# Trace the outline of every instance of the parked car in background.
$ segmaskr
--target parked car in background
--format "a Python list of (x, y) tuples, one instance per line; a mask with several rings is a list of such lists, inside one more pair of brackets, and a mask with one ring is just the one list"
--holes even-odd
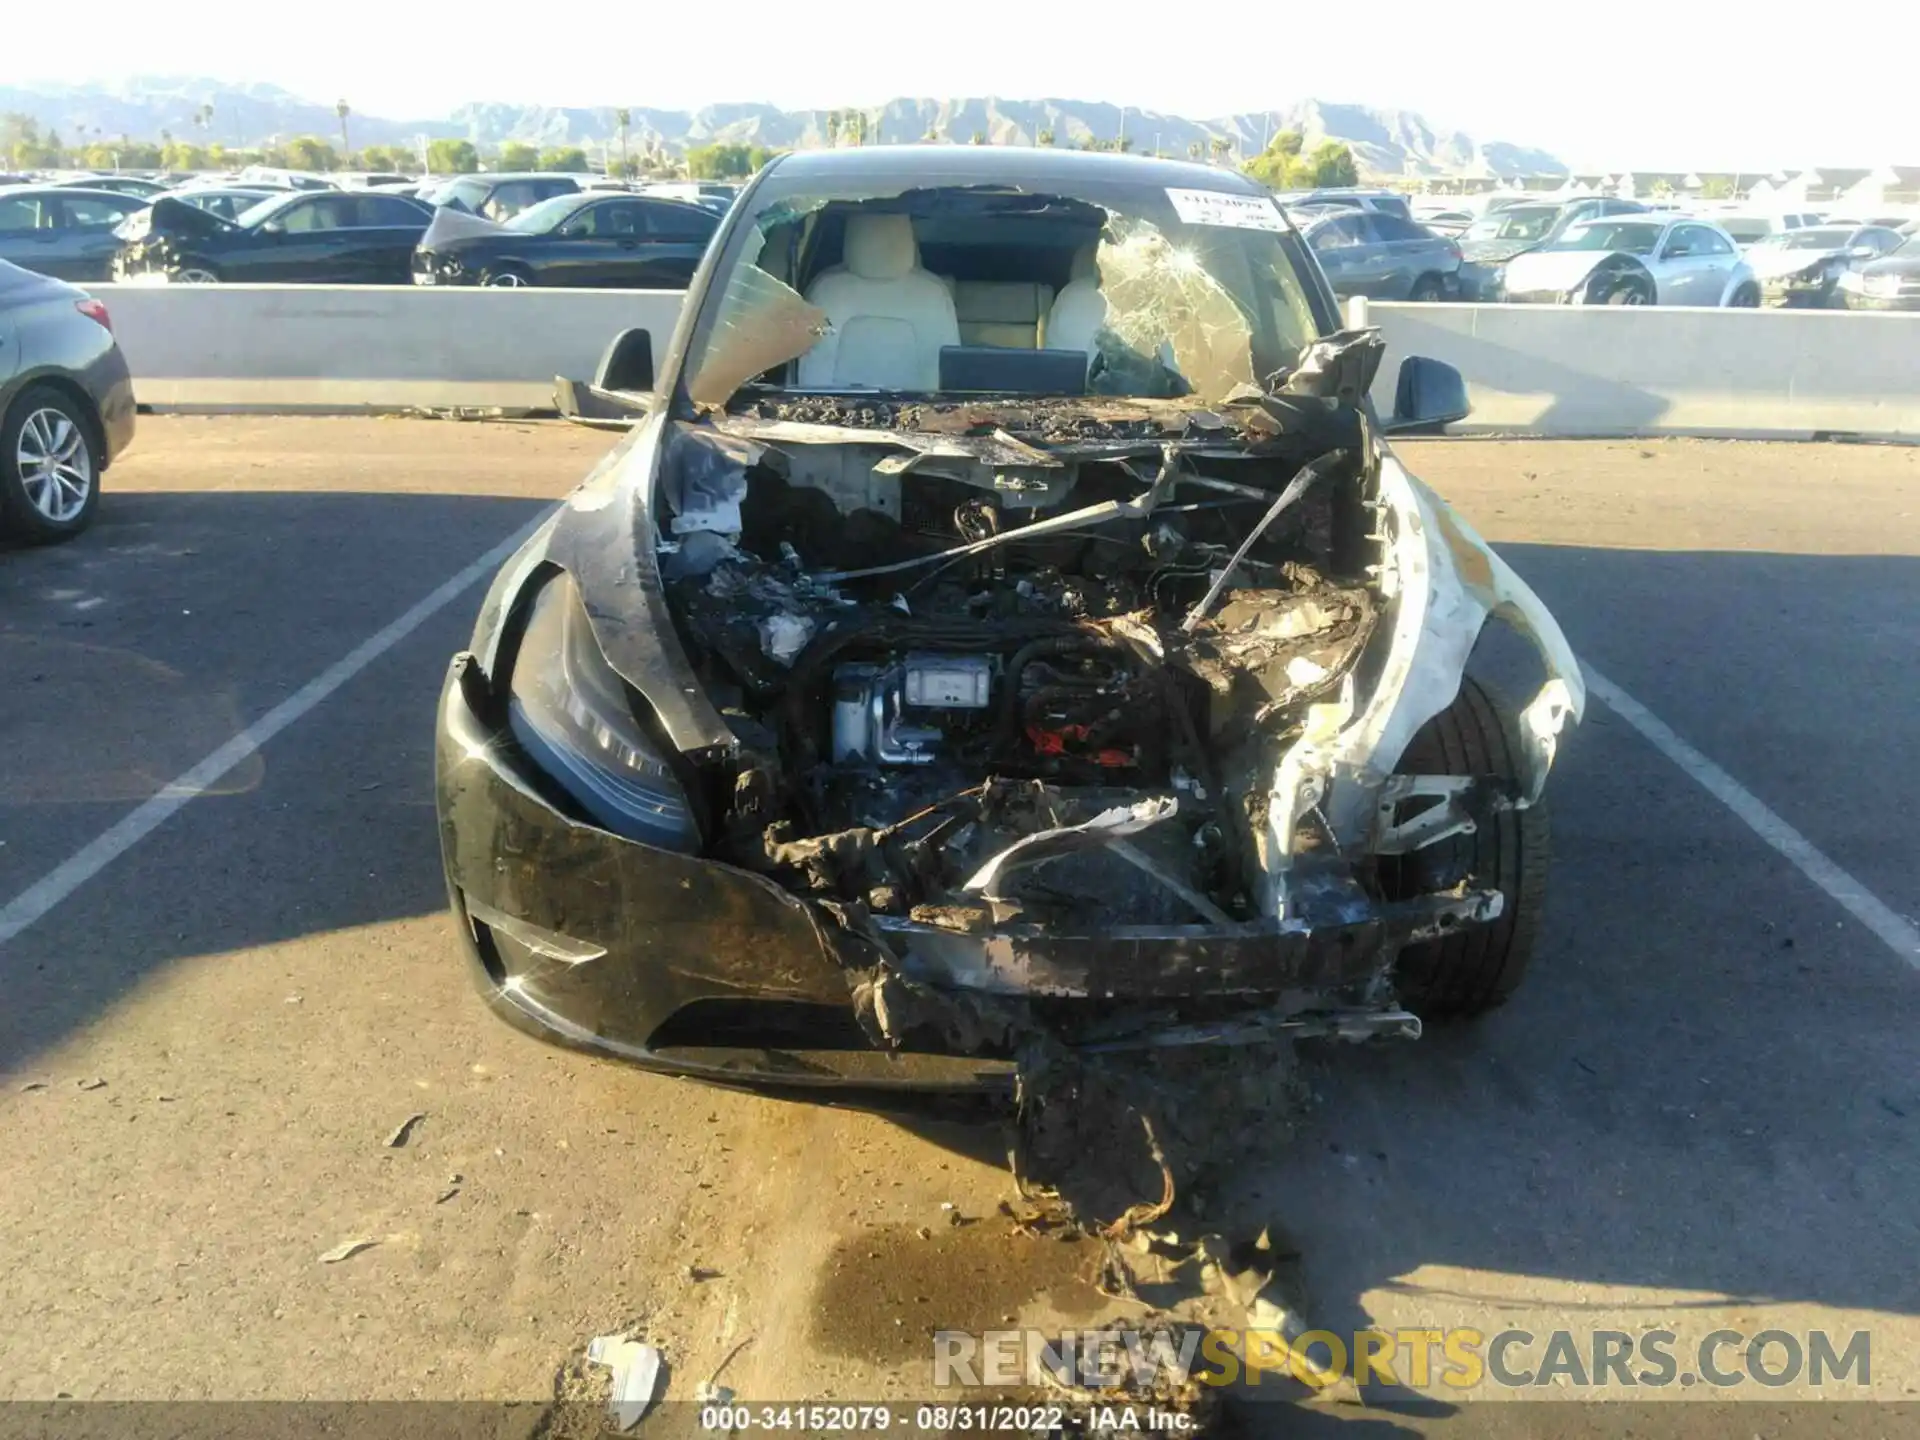
[(1459, 240), (1463, 261), (1459, 277), (1462, 297), (1471, 300), (1499, 300), (1504, 283), (1504, 268), (1514, 257), (1555, 241), (1576, 223), (1617, 214), (1646, 214), (1648, 208), (1638, 202), (1607, 197), (1585, 197), (1570, 201), (1514, 201), (1488, 213), (1468, 227)]
[(1526, 303), (1638, 305), (1757, 306), (1762, 298), (1759, 283), (1731, 237), (1708, 221), (1665, 215), (1598, 218), (1571, 226), (1541, 247), (1512, 258), (1506, 265), (1503, 299)]
[(1715, 215), (1714, 220), (1743, 248), (1774, 235), (1822, 224), (1820, 215), (1813, 212), (1787, 212), (1778, 214), (1724, 213)]
[(255, 187), (222, 187), (206, 186), (167, 192), (168, 197), (228, 220), (236, 220), (240, 214), (267, 199), (276, 197), (279, 192), (270, 189)]
[(1343, 208), (1327, 211), (1308, 221), (1303, 232), (1335, 293), (1344, 299), (1357, 295), (1386, 300), (1438, 301), (1456, 293), (1461, 257), (1459, 245), (1409, 220), (1387, 212)]
[(119, 194), (137, 199), (148, 200), (170, 189), (168, 182), (144, 177), (120, 175), (88, 175), (70, 178), (57, 182), (61, 187), (74, 187)]
[(361, 190), (418, 183), (415, 178), (398, 172), (381, 172), (349, 171), (336, 173), (331, 177), (335, 185), (342, 189)]
[(683, 201), (635, 195), (588, 192), (555, 196), (500, 223), (447, 208), (438, 213), (414, 252), (412, 278), (416, 284), (488, 285), (502, 287), (553, 286), (681, 289), (690, 281), (721, 218), (713, 209)]
[(502, 223), (534, 205), (556, 196), (578, 193), (582, 188), (579, 177), (568, 174), (535, 172), (465, 175), (452, 180), (423, 198), (438, 206), (460, 210)]
[(233, 177), (235, 183), (246, 185), (261, 185), (277, 190), (329, 190), (335, 188), (331, 180), (315, 173), (267, 166), (246, 166)]
[(1920, 311), (1920, 229), (1916, 229), (1898, 249), (1882, 258), (1843, 272), (1837, 283), (1838, 297), (1845, 308), (1861, 310), (1893, 310)]
[(1408, 220), (1413, 218), (1408, 199), (1397, 192), (1344, 187), (1323, 187), (1304, 191), (1277, 192), (1275, 198), (1286, 208), (1321, 206), (1335, 206), (1386, 213)]
[(1438, 234), (1453, 238), (1461, 236), (1477, 217), (1463, 209), (1453, 208), (1429, 209), (1416, 209), (1414, 217), (1415, 221)]
[(149, 201), (120, 193), (67, 186), (34, 186), (0, 190), (0, 258), (29, 270), (64, 280), (107, 280), (119, 243), (114, 230), (130, 215), (144, 209)]
[(430, 207), (405, 197), (367, 193), (297, 191), (265, 199), (231, 221), (165, 195), (129, 226), (114, 266), (114, 278), (132, 281), (145, 279), (189, 283), (235, 282), (407, 284), (412, 252), (433, 216)]
[(1838, 284), (1843, 274), (1898, 250), (1903, 238), (1893, 229), (1875, 226), (1815, 226), (1772, 235), (1747, 247), (1746, 257), (1760, 281), (1766, 301), (1771, 304), (1828, 307), (1839, 304)]
[(90, 524), (98, 504), (101, 475), (131, 440), (135, 425), (135, 404), (128, 368), (113, 335), (106, 306), (74, 286), (0, 261), (0, 537), (40, 544), (70, 538)]

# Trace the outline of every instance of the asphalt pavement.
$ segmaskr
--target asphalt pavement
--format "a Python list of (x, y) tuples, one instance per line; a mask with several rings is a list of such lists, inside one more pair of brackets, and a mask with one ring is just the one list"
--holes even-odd
[[(432, 701), (481, 595), (447, 587), (564, 493), (612, 439), (562, 423), (150, 418), (108, 482), (96, 529), (60, 549), (0, 551), (0, 908), (17, 923), (1, 944), (0, 1399), (549, 1399), (586, 1338), (626, 1327), (663, 1348), (680, 1399), (716, 1372), (745, 1399), (925, 1397), (931, 1325), (975, 1329), (1094, 1313), (1090, 1253), (1008, 1232), (1002, 1131), (948, 1111), (894, 1115), (710, 1089), (548, 1049), (494, 1021), (468, 987), (443, 908), (429, 781)], [(1907, 942), (1920, 909), (1912, 661), (1920, 635), (1920, 449), (1834, 445), (1433, 441), (1401, 447), (1543, 594), (1607, 694), (1565, 743), (1551, 786), (1557, 859), (1535, 972), (1512, 1004), (1483, 1022), (1384, 1048), (1316, 1048), (1302, 1058), (1314, 1103), (1292, 1136), (1249, 1135), (1219, 1213), (1262, 1218), (1294, 1249), (1306, 1314), (1321, 1329), (1632, 1330), (1872, 1333), (1871, 1398), (1920, 1400), (1920, 956)], [(1405, 1414), (1318, 1409), (1342, 1433), (1485, 1433), (1487, 1409), (1433, 1404)], [(125, 818), (236, 735), (264, 742), (138, 835)], [(1491, 646), (1482, 663), (1500, 679), (1526, 674), (1517, 646)], [(1800, 1385), (1740, 1393), (1772, 1402), (1814, 1394)], [(349, 1239), (373, 1242), (337, 1263), (320, 1256)]]

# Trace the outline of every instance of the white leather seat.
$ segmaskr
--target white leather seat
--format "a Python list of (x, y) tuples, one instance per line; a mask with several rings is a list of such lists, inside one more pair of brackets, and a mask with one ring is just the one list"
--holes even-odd
[(1096, 335), (1107, 319), (1107, 301), (1100, 288), (1097, 261), (1097, 245), (1087, 245), (1077, 252), (1073, 261), (1069, 281), (1054, 300), (1044, 332), (1045, 348), (1081, 350), (1092, 354)]
[(826, 313), (832, 329), (799, 358), (798, 383), (803, 388), (871, 387), (932, 392), (939, 387), (939, 350), (961, 342), (951, 289), (937, 276), (921, 268), (910, 217), (896, 214), (855, 214), (847, 219), (844, 247), (844, 265), (820, 274), (809, 288), (807, 299)]
[(965, 345), (1036, 349), (1042, 320), (1048, 315), (1055, 294), (1049, 285), (1020, 282), (984, 281), (958, 281), (953, 290), (961, 340)]

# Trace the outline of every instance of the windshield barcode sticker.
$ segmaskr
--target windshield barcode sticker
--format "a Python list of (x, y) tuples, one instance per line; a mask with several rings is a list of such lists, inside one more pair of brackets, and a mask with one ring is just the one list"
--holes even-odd
[(1168, 188), (1166, 192), (1179, 220), (1185, 223), (1283, 232), (1288, 226), (1276, 204), (1269, 197), (1205, 190)]

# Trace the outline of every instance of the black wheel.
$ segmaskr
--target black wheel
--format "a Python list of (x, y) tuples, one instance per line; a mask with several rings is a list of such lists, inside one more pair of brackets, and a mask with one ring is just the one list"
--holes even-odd
[(221, 278), (217, 270), (205, 261), (195, 258), (190, 258), (181, 262), (175, 269), (171, 277), (174, 283), (191, 284), (207, 284), (220, 283)]
[(0, 530), (31, 543), (50, 543), (71, 537), (89, 525), (98, 500), (99, 448), (91, 417), (64, 391), (37, 385), (23, 392), (9, 409), (0, 428)]
[(1444, 296), (1445, 289), (1443, 280), (1438, 275), (1428, 274), (1420, 277), (1413, 286), (1409, 296), (1410, 301), (1428, 303), (1440, 301)]
[(1654, 302), (1649, 286), (1637, 278), (1622, 277), (1614, 283), (1605, 296), (1605, 303), (1612, 305), (1648, 305)]
[(1728, 306), (1743, 308), (1758, 308), (1761, 303), (1761, 294), (1758, 286), (1748, 283), (1740, 286), (1729, 299)]
[[(1403, 949), (1396, 964), (1395, 981), (1403, 1004), (1426, 1019), (1477, 1015), (1500, 1005), (1519, 987), (1534, 948), (1545, 891), (1550, 851), (1549, 820), (1544, 800), (1526, 810), (1502, 812), (1474, 831), (1382, 862), (1381, 879), (1389, 898), (1405, 898), (1461, 883), (1501, 890), (1505, 902), (1497, 921)], [(1514, 722), (1495, 693), (1469, 677), (1452, 705), (1422, 728), (1397, 768), (1407, 774), (1483, 775), (1511, 782), (1518, 776), (1520, 749)]]
[(534, 283), (531, 275), (523, 267), (508, 265), (496, 270), (483, 271), (480, 283), (484, 286), (499, 288), (520, 288), (530, 286)]

